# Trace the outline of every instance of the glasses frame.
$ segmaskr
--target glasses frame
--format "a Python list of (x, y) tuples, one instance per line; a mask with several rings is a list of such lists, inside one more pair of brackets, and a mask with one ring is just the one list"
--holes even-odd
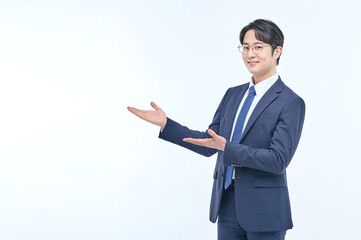
[[(267, 43), (257, 42), (258, 43), (254, 43), (251, 45), (246, 44), (246, 46), (250, 46), (250, 49), (246, 50), (248, 51), (243, 52), (243, 45), (241, 44), (240, 43), (238, 47), (237, 47), (240, 53), (243, 54), (247, 54), (251, 48), (253, 52), (253, 53), (258, 54), (260, 54), (263, 50), (263, 48), (269, 46), (273, 47), (277, 47), (277, 45), (272, 45)], [(256, 52), (256, 50), (254, 48), (255, 45), (262, 45), (262, 48), (260, 52)]]

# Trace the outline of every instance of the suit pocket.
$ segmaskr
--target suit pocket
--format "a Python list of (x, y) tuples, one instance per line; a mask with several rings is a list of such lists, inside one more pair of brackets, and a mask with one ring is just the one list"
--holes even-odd
[(285, 175), (281, 174), (282, 175), (256, 175), (255, 177), (255, 181), (254, 186), (256, 187), (273, 188), (286, 187), (287, 185), (287, 183)]

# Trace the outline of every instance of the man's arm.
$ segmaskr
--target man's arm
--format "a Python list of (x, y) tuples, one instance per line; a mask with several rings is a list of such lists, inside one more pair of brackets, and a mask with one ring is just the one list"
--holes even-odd
[(208, 140), (191, 138), (184, 139), (184, 141), (195, 144), (207, 147), (212, 147), (224, 151), (223, 159), (225, 165), (232, 165), (251, 168), (278, 174), (283, 172), (289, 164), (295, 152), (301, 135), (305, 113), (305, 102), (300, 98), (296, 98), (295, 100), (286, 105), (281, 114), (278, 122), (272, 136), (269, 148), (255, 148), (227, 140), (224, 148), (224, 139), (216, 134), (211, 135), (214, 140), (212, 143)]
[(281, 114), (279, 120), (273, 133), (269, 148), (263, 149), (253, 148), (245, 145), (227, 141), (224, 153), (224, 161), (225, 165), (239, 165), (241, 166), (278, 174), (283, 173), (289, 164), (295, 152), (301, 136), (305, 113), (305, 102), (300, 98), (296, 98), (295, 100), (286, 105)]
[[(217, 150), (213, 148), (202, 146), (197, 145), (188, 143), (182, 140), (185, 138), (193, 138), (205, 140), (208, 139), (212, 139), (212, 136), (208, 133), (189, 129), (185, 126), (183, 126), (169, 118), (168, 119), (164, 129), (160, 132), (159, 137), (160, 138), (186, 148), (207, 157), (211, 156), (217, 152)], [(219, 127), (213, 124), (213, 128), (217, 130), (217, 133)]]
[[(183, 126), (169, 118), (167, 119), (167, 123), (164, 128), (159, 135), (160, 138), (165, 140), (176, 144), (207, 157), (211, 156), (216, 153), (221, 149), (217, 148), (213, 145), (214, 141), (213, 133), (218, 136), (220, 125), (221, 114), (224, 106), (223, 105), (225, 100), (227, 96), (228, 91), (227, 91), (217, 109), (214, 115), (212, 122), (209, 126), (212, 131), (211, 133), (192, 130), (184, 126)], [(192, 144), (191, 142), (187, 142), (186, 139), (204, 140), (211, 143), (208, 145)], [(219, 138), (223, 138), (225, 143), (225, 139), (219, 135)]]
[[(142, 110), (132, 107), (128, 107), (128, 110), (140, 118), (146, 121), (161, 127), (159, 138), (176, 144), (186, 148), (207, 157), (211, 156), (219, 150), (223, 150), (225, 143), (225, 139), (220, 136), (215, 139), (223, 139), (223, 149), (215, 148), (218, 143), (214, 141), (214, 136), (218, 136), (220, 125), (220, 120), (224, 102), (227, 95), (228, 91), (227, 91), (218, 107), (214, 116), (212, 122), (208, 127), (213, 131), (211, 133), (193, 130), (181, 125), (173, 120), (169, 118), (167, 118), (165, 112), (153, 102), (151, 102), (151, 106), (156, 110)], [(211, 143), (209, 146), (201, 146), (189, 143), (189, 142), (183, 140), (187, 139), (202, 139)]]

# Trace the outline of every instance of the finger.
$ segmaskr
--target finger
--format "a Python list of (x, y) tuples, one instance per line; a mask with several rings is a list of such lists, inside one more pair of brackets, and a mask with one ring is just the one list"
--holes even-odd
[(129, 105), (127, 108), (130, 112), (135, 113), (137, 109), (133, 107), (129, 107)]
[(193, 144), (202, 146), (206, 146), (208, 141), (207, 139), (200, 139), (188, 138), (184, 138), (183, 141), (188, 142)]
[(183, 138), (183, 141), (192, 143), (196, 142), (197, 139), (189, 138)]
[(134, 112), (145, 114), (148, 110), (136, 109), (138, 108), (132, 107), (127, 107), (129, 111)]
[(202, 146), (204, 145), (202, 145), (196, 141), (195, 141), (191, 139), (183, 139), (183, 141), (193, 144)]
[(146, 111), (142, 110), (132, 107), (127, 107), (129, 111), (136, 115), (137, 116), (141, 118), (145, 117), (144, 116), (144, 112)]
[(207, 133), (208, 132), (213, 138), (219, 137), (218, 136), (212, 129), (208, 129)]
[(156, 110), (160, 109), (156, 103), (152, 101), (151, 104), (152, 107)]

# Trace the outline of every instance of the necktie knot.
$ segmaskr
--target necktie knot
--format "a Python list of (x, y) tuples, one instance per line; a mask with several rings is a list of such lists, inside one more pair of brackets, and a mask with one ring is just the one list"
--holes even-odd
[(255, 87), (253, 86), (252, 85), (249, 89), (249, 95), (251, 95), (255, 96), (256, 94)]

